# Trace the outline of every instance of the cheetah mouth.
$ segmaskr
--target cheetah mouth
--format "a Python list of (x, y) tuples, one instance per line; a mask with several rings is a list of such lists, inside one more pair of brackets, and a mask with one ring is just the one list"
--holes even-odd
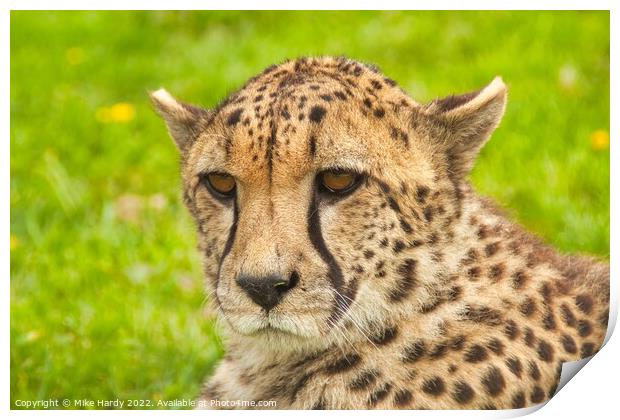
[(280, 314), (264, 314), (239, 317), (226, 317), (228, 322), (235, 331), (240, 334), (251, 337), (272, 336), (291, 337), (295, 337), (299, 339), (307, 339), (314, 338), (319, 335), (320, 327), (315, 322), (311, 322), (303, 317), (293, 316), (287, 316)]
[(276, 325), (269, 324), (266, 326), (262, 327), (257, 330), (255, 334), (257, 335), (262, 334), (273, 334), (294, 335), (298, 335), (286, 329), (280, 327)]

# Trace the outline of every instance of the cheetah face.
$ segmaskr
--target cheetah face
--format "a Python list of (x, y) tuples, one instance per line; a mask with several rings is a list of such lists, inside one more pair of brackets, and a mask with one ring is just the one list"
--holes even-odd
[[(460, 114), (448, 115), (453, 108), (466, 108), (474, 96), (420, 106), (376, 70), (348, 60), (328, 58), (290, 62), (266, 70), (212, 112), (181, 103), (162, 90), (151, 95), (181, 152), (185, 200), (197, 223), (208, 283), (220, 313), (234, 331), (246, 336), (283, 335), (311, 341), (319, 337), (338, 339), (338, 329), (386, 321), (391, 305), (415, 295), (414, 283), (432, 269), (432, 261), (420, 245), (432, 239), (433, 232), (456, 214), (454, 174), (464, 170), (465, 163), (457, 167), (446, 146), (453, 133), (449, 127), (465, 119)], [(486, 89), (486, 96), (505, 92), (500, 81)], [(497, 123), (497, 118), (477, 131), (490, 131)], [(420, 248), (421, 258), (409, 257)]]

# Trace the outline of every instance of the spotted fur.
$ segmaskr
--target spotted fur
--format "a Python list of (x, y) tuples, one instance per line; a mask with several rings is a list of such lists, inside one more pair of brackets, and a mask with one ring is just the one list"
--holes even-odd
[[(608, 315), (609, 265), (588, 258), (561, 255), (512, 222), (488, 200), (476, 194), (466, 179), (476, 156), (502, 118), (507, 90), (500, 78), (478, 91), (420, 105), (374, 67), (342, 58), (300, 58), (266, 69), (212, 111), (180, 103), (162, 90), (151, 95), (181, 153), (185, 203), (195, 219), (211, 300), (225, 326), (227, 352), (199, 398), (208, 404), (212, 400), (276, 400), (278, 408), (326, 409), (363, 408), (470, 409), (517, 408), (539, 403), (554, 395), (560, 363), (593, 355), (603, 343)], [(268, 312), (254, 303), (235, 281), (240, 275), (288, 277), (296, 274), (296, 285)], [(317, 188), (317, 173), (328, 168), (352, 171), (364, 177), (361, 186), (341, 199), (322, 195)], [(236, 177), (237, 190), (235, 198), (224, 202), (214, 197), (204, 185), (204, 173), (223, 172)]]

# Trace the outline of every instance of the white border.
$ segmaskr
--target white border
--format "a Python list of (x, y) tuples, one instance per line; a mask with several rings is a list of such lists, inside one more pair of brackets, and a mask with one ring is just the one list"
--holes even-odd
[(385, 0), (380, 3), (366, 0), (300, 0), (296, 1), (286, 0), (268, 0), (251, 2), (247, 0), (213, 1), (185, 0), (168, 1), (164, 0), (94, 0), (88, 1), (88, 6), (84, 0), (4, 0), (3, 8), (15, 10), (124, 10), (240, 10), (381, 10), (508, 10), (609, 10), (613, 7), (612, 1), (598, 0), (583, 1), (573, 0), (525, 0), (515, 1), (477, 0), (465, 2), (457, 0), (414, 1), (398, 0)]
[[(124, 0), (90, 1), (87, 8), (83, 0), (46, 1), (42, 0), (5, 0), (0, 3), (1, 16), (0, 35), (3, 47), (2, 84), (2, 94), (0, 127), (6, 135), (3, 142), (6, 151), (2, 155), (4, 182), (0, 187), (3, 195), (10, 203), (10, 143), (9, 138), (10, 108), (10, 19), (9, 10), (47, 9), (60, 10), (106, 9), (113, 10), (158, 9), (210, 9), (214, 10), (231, 9), (284, 9), (369, 10), (376, 9), (377, 4), (367, 1), (304, 0), (293, 3), (289, 0), (267, 0), (254, 4), (247, 1), (208, 2), (192, 0), (165, 1), (161, 0)], [(620, 365), (616, 355), (620, 354), (620, 343), (618, 337), (611, 337), (606, 345), (577, 377), (566, 385), (544, 408), (533, 413), (529, 417), (538, 419), (609, 418), (617, 415), (617, 382), (620, 377)], [(619, 92), (616, 77), (620, 52), (618, 7), (611, 1), (591, 0), (587, 2), (571, 0), (556, 1), (528, 0), (502, 2), (487, 0), (470, 1), (465, 4), (461, 1), (438, 0), (421, 2), (393, 1), (387, 0), (380, 4), (384, 9), (404, 10), (414, 8), (420, 10), (476, 10), (480, 9), (499, 10), (611, 10), (611, 65), (610, 69), (611, 83), (610, 136), (613, 143), (619, 138), (618, 103)], [(483, 418), (510, 418), (525, 410), (508, 410), (492, 412), (470, 411), (390, 411), (388, 415), (403, 418), (452, 418), (456, 419)], [(10, 307), (7, 303), (1, 315), (4, 334), (2, 352), (5, 363), (3, 371), (1, 411), (7, 411), (10, 404), (10, 335)], [(620, 251), (618, 244), (618, 220), (611, 218), (612, 292), (612, 305), (610, 333), (618, 313), (618, 280), (620, 273), (617, 264)], [(288, 418), (293, 414), (287, 411), (279, 412), (221, 412), (173, 411), (172, 416), (237, 417)], [(5, 299), (10, 299), (9, 238), (9, 206), (5, 205), (0, 210), (5, 221), (0, 236), (6, 238), (2, 244), (3, 266), (7, 281), (4, 286)], [(381, 412), (363, 411), (334, 412), (328, 413), (298, 411), (294, 413), (294, 417), (315, 418), (323, 415), (353, 418), (374, 418), (379, 415), (386, 415)], [(41, 415), (62, 418), (82, 418), (86, 414), (80, 411), (62, 412), (9, 411), (9, 415), (21, 418), (37, 417)], [(618, 168), (611, 164), (611, 215), (620, 210), (618, 188)], [(156, 418), (169, 417), (172, 412), (160, 411), (123, 411), (121, 415), (136, 418)], [(117, 414), (107, 411), (88, 412), (89, 417), (102, 418)], [(611, 150), (611, 162), (619, 162), (618, 149), (612, 143)]]

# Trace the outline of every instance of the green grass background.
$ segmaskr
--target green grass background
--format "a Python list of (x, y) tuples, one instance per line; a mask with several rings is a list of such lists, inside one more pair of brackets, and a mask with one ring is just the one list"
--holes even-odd
[[(478, 189), (511, 209), (517, 219), (562, 250), (609, 256), (609, 148), (591, 146), (592, 132), (609, 130), (609, 14), (605, 12), (499, 12), (11, 12), (11, 401), (18, 399), (66, 398), (119, 399), (195, 398), (203, 379), (223, 352), (212, 320), (205, 317), (200, 264), (192, 222), (180, 202), (177, 153), (162, 124), (151, 109), (145, 92), (163, 86), (185, 100), (210, 107), (269, 64), (302, 55), (345, 55), (377, 64), (419, 101), (479, 88), (501, 74), (511, 90), (505, 119), (481, 155), (471, 178)], [(128, 122), (102, 123), (96, 117), (99, 109), (126, 102), (135, 106), (135, 117)], [(133, 222), (121, 205), (128, 199), (142, 204)]]

